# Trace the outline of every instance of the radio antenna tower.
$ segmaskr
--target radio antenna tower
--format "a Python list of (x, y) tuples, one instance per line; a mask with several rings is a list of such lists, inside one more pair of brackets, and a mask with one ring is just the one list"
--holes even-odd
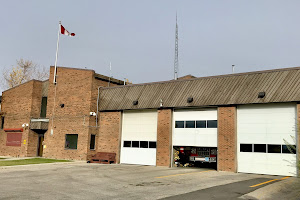
[(177, 16), (177, 11), (176, 13), (176, 25), (175, 40), (175, 52), (174, 67), (174, 79), (177, 80), (178, 76), (178, 69), (179, 65), (178, 56), (178, 31)]

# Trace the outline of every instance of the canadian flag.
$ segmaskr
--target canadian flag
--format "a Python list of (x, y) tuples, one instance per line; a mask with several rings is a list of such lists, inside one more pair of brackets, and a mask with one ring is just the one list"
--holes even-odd
[(75, 33), (71, 33), (64, 28), (65, 27), (60, 24), (60, 30), (61, 34), (67, 35), (70, 36), (75, 36)]

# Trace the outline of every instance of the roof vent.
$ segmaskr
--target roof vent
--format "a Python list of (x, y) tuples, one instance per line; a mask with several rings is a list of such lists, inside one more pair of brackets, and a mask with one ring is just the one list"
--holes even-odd
[(265, 96), (265, 92), (259, 92), (258, 94), (258, 98), (264, 98)]
[(193, 97), (189, 97), (187, 100), (187, 103), (189, 103), (193, 102)]
[(134, 100), (136, 101), (133, 101), (133, 105), (138, 105), (138, 100)]

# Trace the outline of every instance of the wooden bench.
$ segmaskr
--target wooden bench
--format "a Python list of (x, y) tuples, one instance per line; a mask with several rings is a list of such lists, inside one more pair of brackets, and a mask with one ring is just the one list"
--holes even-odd
[(94, 163), (109, 164), (116, 163), (116, 158), (115, 160), (116, 154), (117, 153), (103, 152), (97, 152), (96, 154), (91, 157), (90, 161), (87, 162)]

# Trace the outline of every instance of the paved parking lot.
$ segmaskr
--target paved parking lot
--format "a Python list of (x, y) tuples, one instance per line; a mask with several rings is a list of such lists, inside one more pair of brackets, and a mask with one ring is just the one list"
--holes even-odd
[(231, 173), (227, 172), (220, 172), (210, 169), (176, 168), (155, 167), (151, 166), (123, 165), (109, 165), (89, 164), (81, 162), (76, 162), (72, 163), (60, 163), (5, 167), (0, 168), (0, 199), (72, 199), (179, 199), (194, 199), (198, 197), (202, 199), (236, 199), (240, 198), (249, 199), (254, 199), (255, 195), (261, 195), (258, 199), (266, 199), (277, 192), (269, 188), (269, 193), (257, 194), (254, 192), (263, 189), (266, 185), (275, 184), (286, 181), (297, 180), (296, 178), (287, 178), (276, 176)]

